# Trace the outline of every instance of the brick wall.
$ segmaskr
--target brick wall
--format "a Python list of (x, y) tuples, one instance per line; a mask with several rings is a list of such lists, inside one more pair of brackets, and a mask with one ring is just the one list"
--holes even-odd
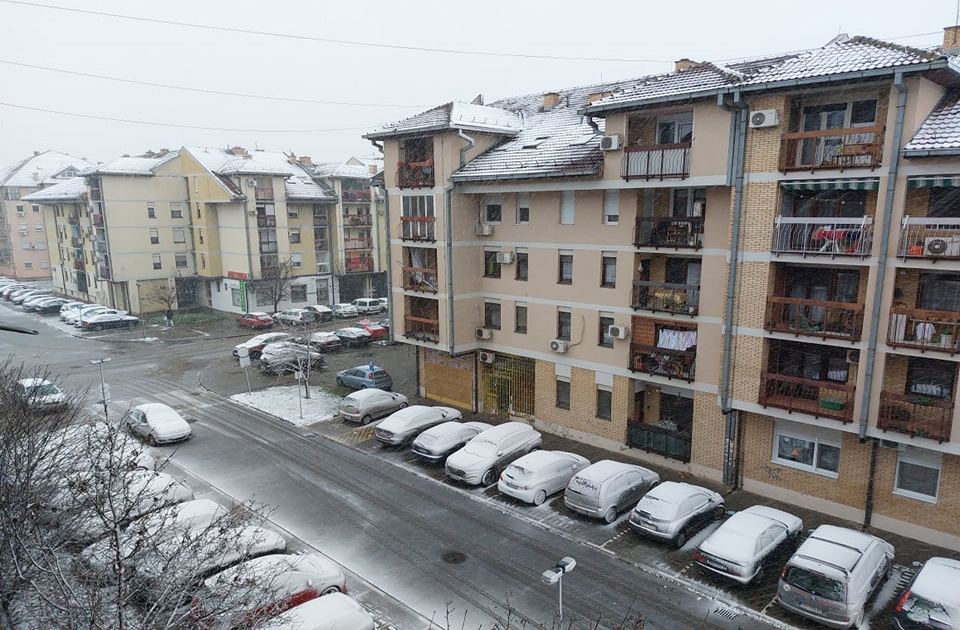
[(761, 329), (763, 326), (766, 297), (770, 292), (772, 281), (771, 277), (772, 271), (769, 262), (741, 262), (738, 273), (735, 310), (736, 324), (741, 327)]
[(622, 444), (626, 444), (626, 428), (632, 400), (632, 384), (631, 379), (615, 375), (613, 382), (612, 413), (609, 421), (596, 418), (596, 376), (594, 371), (576, 368), (571, 368), (570, 385), (570, 410), (556, 408), (556, 384), (555, 367), (553, 363), (537, 360), (535, 370), (536, 382), (535, 414), (538, 419), (612, 440)]
[(890, 448), (879, 448), (875, 482), (874, 509), (876, 515), (889, 517), (955, 535), (960, 535), (960, 457), (943, 454), (938, 495), (936, 503), (930, 503), (893, 494), (896, 472), (897, 450)]
[(749, 402), (757, 402), (760, 385), (760, 375), (766, 364), (766, 355), (763, 338), (739, 335), (734, 337), (735, 343), (735, 352), (733, 365), (732, 394), (733, 399)]
[(920, 271), (915, 269), (908, 269), (898, 268), (895, 275), (894, 296), (893, 303), (913, 308), (917, 306), (920, 292)]
[(715, 395), (703, 392), (695, 392), (691, 455), (690, 463), (719, 471), (723, 470), (723, 448), (725, 436), (725, 419), (721, 412)]
[(741, 210), (743, 214), (741, 225), (741, 249), (746, 252), (769, 252), (771, 248), (774, 224), (781, 202), (778, 182), (759, 182), (746, 184), (744, 191)]
[(882, 391), (894, 393), (904, 393), (906, 389), (908, 366), (908, 357), (891, 353), (887, 353), (884, 357), (884, 366)]
[(778, 170), (780, 154), (780, 138), (782, 133), (786, 132), (789, 121), (790, 105), (790, 97), (781, 95), (766, 95), (749, 99), (749, 110), (776, 109), (780, 112), (780, 124), (776, 127), (760, 129), (750, 129), (747, 134), (746, 151), (746, 172), (772, 172)]
[(907, 216), (916, 217), (926, 217), (929, 211), (930, 195), (930, 188), (918, 188), (913, 190), (908, 190), (905, 197), (903, 214)]

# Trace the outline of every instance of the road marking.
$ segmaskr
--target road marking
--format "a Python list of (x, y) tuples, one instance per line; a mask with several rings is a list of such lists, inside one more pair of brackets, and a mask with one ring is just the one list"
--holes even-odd
[(604, 549), (605, 549), (607, 545), (620, 539), (629, 532), (629, 529), (625, 529), (608, 540), (599, 546)]

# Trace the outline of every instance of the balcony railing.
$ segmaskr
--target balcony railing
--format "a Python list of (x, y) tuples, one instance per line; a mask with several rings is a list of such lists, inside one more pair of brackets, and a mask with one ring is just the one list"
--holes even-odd
[(425, 241), (435, 241), (435, 217), (431, 216), (401, 216), (402, 240)]
[(763, 373), (760, 391), (760, 402), (764, 407), (769, 406), (784, 409), (790, 412), (797, 411), (819, 417), (827, 417), (850, 423), (852, 417), (856, 385), (836, 382), (815, 380), (773, 373)]
[(952, 429), (952, 420), (954, 401), (949, 399), (942, 399), (913, 394), (899, 394), (888, 392), (881, 392), (878, 419), (878, 428), (907, 434), (913, 437), (922, 437), (936, 440), (941, 443), (950, 440)]
[(71, 237), (71, 241), (70, 242), (72, 247), (75, 248), (81, 248), (83, 244), (82, 239), (78, 237)]
[(75, 214), (70, 214), (68, 217), (68, 224), (76, 226), (77, 225), (79, 225), (79, 215)]
[(341, 200), (346, 203), (370, 202), (371, 197), (369, 188), (366, 190), (344, 190), (341, 194)]
[(92, 218), (94, 226), (100, 228), (104, 227), (104, 219), (102, 214), (98, 214), (94, 213), (96, 214), (92, 214)]
[(418, 162), (398, 162), (398, 185), (402, 188), (421, 188), (425, 187), (429, 188), (434, 186), (434, 164), (432, 159)]
[(790, 254), (828, 256), (856, 256), (865, 257), (871, 255), (873, 239), (873, 218), (868, 216), (857, 218), (823, 217), (792, 217), (778, 216), (775, 221), (772, 250), (776, 254)]
[(83, 260), (74, 260), (74, 264), (73, 265), (74, 269), (83, 271), (85, 267), (85, 264)]
[(110, 268), (108, 265), (100, 265), (97, 267), (97, 271), (99, 278), (110, 280), (112, 276)]
[(257, 186), (254, 190), (256, 200), (270, 200), (274, 199), (274, 191), (272, 186)]
[(629, 424), (627, 434), (629, 446), (687, 463), (691, 460), (691, 433), (687, 431), (677, 431), (650, 424)]
[(891, 307), (887, 343), (892, 346), (907, 347), (953, 354), (957, 352), (960, 345), (960, 313), (953, 311), (946, 311), (900, 307)]
[(374, 271), (374, 262), (372, 258), (366, 258), (364, 259), (355, 260), (347, 259), (345, 262), (345, 269), (346, 273), (357, 273), (370, 272)]
[(257, 215), (257, 224), (258, 228), (276, 228), (276, 215)]
[(368, 215), (364, 216), (352, 216), (344, 216), (344, 228), (368, 228), (372, 226), (372, 217)]
[(373, 244), (372, 239), (344, 239), (344, 250), (368, 250), (372, 248)]
[(825, 338), (834, 338), (852, 340), (859, 340), (862, 332), (864, 305), (856, 303), (829, 301), (776, 296), (768, 296), (766, 306), (765, 329), (772, 332), (781, 332)]
[(274, 254), (278, 253), (278, 243), (274, 241), (259, 242), (259, 252), (262, 254)]
[(875, 168), (881, 165), (884, 129), (882, 125), (867, 127), (829, 129), (786, 133), (782, 134), (780, 165), (781, 171), (802, 170), (864, 168)]
[(696, 354), (695, 350), (673, 350), (645, 344), (631, 343), (630, 371), (643, 373), (688, 381), (693, 381), (695, 377), (695, 364)]
[(690, 166), (690, 153), (691, 143), (668, 144), (645, 146), (629, 146), (624, 148), (621, 163), (621, 176), (628, 181), (632, 179), (649, 179), (685, 178), (689, 176)]
[(634, 243), (635, 247), (671, 248), (676, 249), (698, 249), (702, 248), (704, 225), (704, 217), (638, 217), (635, 226)]
[(638, 310), (646, 310), (688, 315), (692, 316), (698, 314), (699, 285), (676, 284), (650, 281), (633, 281), (632, 308)]
[(404, 316), (404, 336), (417, 340), (435, 343), (439, 342), (439, 320), (435, 319), (413, 316)]
[(275, 255), (261, 255), (260, 258), (260, 266), (262, 272), (269, 270), (276, 269), (279, 267), (279, 257)]
[(900, 238), (898, 248), (898, 256), (905, 258), (950, 259), (960, 259), (960, 218), (941, 218), (913, 217), (905, 216), (902, 220)]
[(402, 266), (402, 276), (403, 288), (406, 290), (433, 293), (437, 293), (439, 288), (437, 272), (436, 268), (421, 268), (406, 266)]

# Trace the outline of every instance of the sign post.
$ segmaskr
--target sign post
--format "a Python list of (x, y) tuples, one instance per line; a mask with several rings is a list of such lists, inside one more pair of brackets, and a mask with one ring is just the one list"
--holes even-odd
[(251, 363), (251, 360), (249, 356), (249, 349), (244, 347), (238, 348), (238, 354), (240, 365), (244, 369), (245, 373), (248, 394), (252, 393), (249, 376), (249, 367)]
[(298, 383), (297, 388), (298, 394), (299, 414), (299, 418), (302, 419), (303, 417), (303, 397), (300, 391), (300, 384), (303, 378), (303, 372), (298, 370), (295, 374)]

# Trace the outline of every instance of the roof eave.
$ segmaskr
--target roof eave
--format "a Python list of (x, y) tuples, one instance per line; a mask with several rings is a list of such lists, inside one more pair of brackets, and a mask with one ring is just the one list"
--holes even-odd
[(540, 179), (595, 176), (601, 172), (599, 166), (597, 169), (589, 170), (584, 169), (579, 172), (552, 172), (522, 175), (524, 174), (486, 175), (452, 175), (451, 180), (457, 183), (474, 183), (488, 181), (521, 180), (530, 179)]
[(955, 147), (953, 148), (929, 149), (917, 149), (911, 150), (905, 149), (903, 152), (904, 157), (909, 158), (935, 157), (940, 156), (953, 156), (960, 155), (960, 147)]
[(448, 122), (440, 125), (433, 125), (402, 130), (395, 129), (391, 131), (375, 132), (368, 133), (361, 136), (362, 138), (370, 140), (381, 140), (412, 135), (420, 135), (437, 131), (446, 130), (451, 128)]

